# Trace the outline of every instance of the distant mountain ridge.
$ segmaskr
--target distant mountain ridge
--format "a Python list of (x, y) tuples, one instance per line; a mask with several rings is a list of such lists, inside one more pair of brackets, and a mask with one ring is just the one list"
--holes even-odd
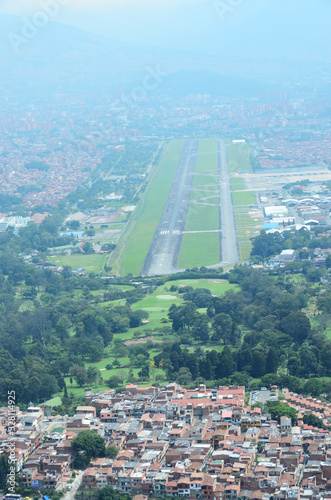
[[(163, 91), (175, 96), (184, 95), (188, 93), (213, 94), (222, 91), (226, 96), (234, 90), (250, 95), (262, 90), (270, 88), (270, 84), (284, 79), (288, 70), (287, 63), (268, 60), (258, 60), (228, 56), (197, 54), (181, 51), (134, 46), (89, 33), (67, 25), (49, 21), (45, 27), (36, 28), (23, 18), (0, 15), (0, 88), (21, 94), (26, 92), (30, 95), (65, 91), (72, 89), (84, 92), (102, 91), (113, 92), (126, 91), (136, 85), (140, 85), (148, 71), (160, 71), (167, 76), (157, 88), (158, 93)], [(298, 71), (305, 71), (305, 61), (298, 64)]]

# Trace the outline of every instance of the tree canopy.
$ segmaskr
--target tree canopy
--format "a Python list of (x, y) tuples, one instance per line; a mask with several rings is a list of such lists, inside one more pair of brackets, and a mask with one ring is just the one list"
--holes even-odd
[(78, 436), (72, 440), (71, 446), (73, 451), (77, 453), (81, 451), (85, 452), (87, 458), (90, 459), (96, 457), (100, 457), (105, 455), (105, 440), (95, 432), (90, 430), (85, 430), (80, 432)]

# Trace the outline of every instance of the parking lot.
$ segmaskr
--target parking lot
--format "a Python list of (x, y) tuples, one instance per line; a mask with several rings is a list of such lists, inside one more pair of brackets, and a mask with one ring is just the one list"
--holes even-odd
[(274, 392), (271, 391), (266, 389), (266, 390), (253, 391), (252, 393), (251, 402), (253, 404), (260, 403), (264, 404), (268, 401), (271, 400), (275, 400), (277, 399)]

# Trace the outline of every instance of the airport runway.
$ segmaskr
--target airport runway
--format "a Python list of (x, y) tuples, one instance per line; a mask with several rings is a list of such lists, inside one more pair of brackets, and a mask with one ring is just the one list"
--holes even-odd
[(218, 265), (230, 265), (240, 261), (237, 243), (234, 212), (230, 182), (230, 175), (227, 151), (227, 148), (225, 142), (220, 140), (218, 143), (219, 169), (220, 181), (220, 221), (221, 231), (220, 235), (221, 261)]
[(142, 272), (143, 275), (163, 275), (178, 272), (177, 263), (182, 243), (183, 233), (185, 226), (190, 197), (190, 193), (198, 150), (199, 140), (188, 140), (185, 144), (171, 189), (167, 202), (157, 229), (155, 233), (148, 253), (145, 260)]
[[(182, 244), (183, 234), (190, 233), (184, 230), (190, 199), (192, 184), (199, 144), (199, 140), (188, 140), (185, 144), (167, 202), (157, 229), (155, 233), (143, 266), (142, 275), (161, 275), (175, 273), (181, 270), (178, 266), (178, 260)], [(211, 232), (220, 232), (220, 263), (207, 267), (214, 268), (233, 264), (239, 261), (239, 255), (236, 236), (235, 221), (230, 182), (230, 175), (226, 145), (224, 141), (218, 141), (218, 162), (219, 190), (220, 202), (219, 206), (220, 214), (220, 228)], [(194, 233), (199, 231), (189, 231)]]

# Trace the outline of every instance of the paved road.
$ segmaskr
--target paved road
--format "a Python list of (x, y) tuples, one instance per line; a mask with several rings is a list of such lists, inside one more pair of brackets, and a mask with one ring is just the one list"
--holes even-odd
[(184, 147), (168, 199), (157, 229), (155, 233), (143, 267), (143, 275), (160, 275), (178, 272), (177, 264), (180, 251), (189, 203), (191, 186), (196, 163), (196, 157), (198, 150), (199, 140), (188, 140)]
[(84, 471), (80, 471), (77, 475), (73, 482), (70, 486), (71, 486), (71, 489), (66, 492), (62, 500), (74, 500), (75, 498), (76, 493), (80, 486), (82, 481)]
[(229, 165), (226, 145), (224, 141), (219, 141), (218, 144), (219, 166), (220, 180), (220, 208), (221, 234), (221, 265), (230, 265), (239, 261), (239, 255), (237, 243), (235, 224), (235, 219), (231, 193)]

